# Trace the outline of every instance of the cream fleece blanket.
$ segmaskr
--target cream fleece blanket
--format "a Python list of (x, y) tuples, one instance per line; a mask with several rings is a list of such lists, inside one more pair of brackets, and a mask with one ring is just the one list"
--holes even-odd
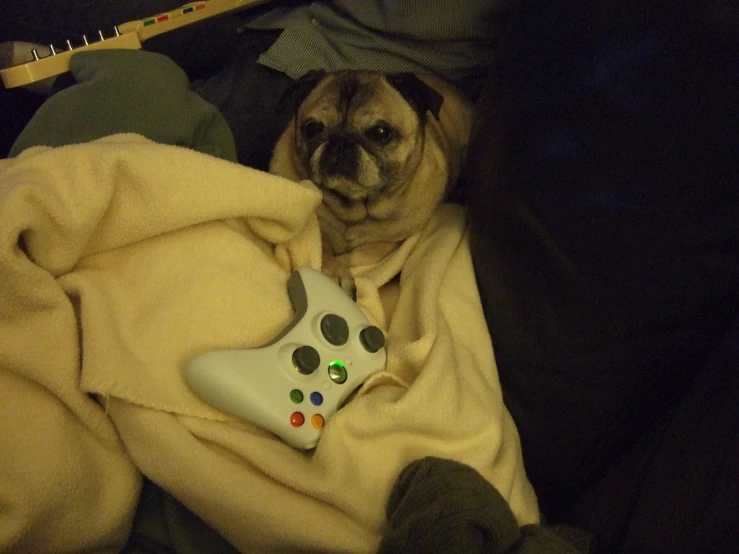
[(427, 455), (458, 460), (475, 468), (505, 496), (520, 524), (538, 522), (537, 500), (525, 475), (517, 432), (503, 402), (470, 260), (464, 212), (453, 206), (442, 207), (426, 229), (377, 265), (356, 268), (359, 303), (369, 318), (387, 332), (388, 370), (370, 379), (358, 396), (329, 422), (317, 449), (310, 454), (294, 450), (266, 432), (216, 411), (195, 397), (182, 378), (183, 365), (195, 355), (212, 349), (261, 346), (273, 337), (294, 317), (285, 286), (293, 267), (321, 265), (320, 236), (314, 212), (321, 195), (312, 185), (292, 182), (182, 148), (155, 144), (137, 135), (116, 135), (90, 143), (56, 148), (36, 147), (0, 164), (0, 550), (4, 552), (113, 552), (123, 547), (136, 508), (142, 472), (173, 495), (244, 552), (373, 552), (382, 536), (387, 499), (398, 474), (408, 463)]

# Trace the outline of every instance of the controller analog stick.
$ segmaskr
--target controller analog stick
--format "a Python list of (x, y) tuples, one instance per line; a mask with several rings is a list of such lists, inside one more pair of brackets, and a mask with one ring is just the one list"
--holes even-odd
[(292, 359), (295, 366), (302, 375), (310, 375), (316, 371), (320, 364), (320, 356), (317, 350), (311, 346), (305, 345), (298, 348), (293, 352)]
[(368, 352), (373, 353), (378, 352), (385, 344), (385, 339), (384, 335), (380, 329), (374, 326), (368, 326), (360, 332), (360, 340), (363, 346)]
[(327, 341), (333, 345), (337, 346), (341, 346), (347, 343), (349, 338), (349, 328), (345, 319), (335, 314), (327, 314), (321, 319), (320, 326), (322, 334)]

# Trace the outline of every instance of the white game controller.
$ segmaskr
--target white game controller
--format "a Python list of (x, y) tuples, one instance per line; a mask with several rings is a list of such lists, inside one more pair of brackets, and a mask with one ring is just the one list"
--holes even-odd
[(296, 313), (293, 322), (270, 343), (258, 349), (220, 350), (198, 355), (188, 363), (185, 370), (185, 377), (192, 390), (213, 407), (269, 430), (294, 447), (308, 449), (315, 447), (324, 426), (351, 393), (371, 375), (384, 369), (386, 360), (384, 335), (380, 329), (371, 325), (359, 308), (335, 282), (320, 272), (306, 267), (293, 272), (287, 283), (288, 294)]

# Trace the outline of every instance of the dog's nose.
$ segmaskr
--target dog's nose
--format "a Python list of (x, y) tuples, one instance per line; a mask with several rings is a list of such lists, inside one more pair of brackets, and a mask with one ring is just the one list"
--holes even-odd
[(355, 180), (358, 166), (358, 149), (357, 145), (351, 138), (344, 135), (337, 135), (329, 138), (326, 145), (320, 161), (320, 170), (326, 175), (340, 175)]

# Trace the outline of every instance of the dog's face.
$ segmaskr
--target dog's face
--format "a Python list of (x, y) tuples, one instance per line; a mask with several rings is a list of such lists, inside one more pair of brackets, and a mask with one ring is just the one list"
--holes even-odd
[[(301, 104), (295, 119), (295, 145), (297, 156), (309, 179), (324, 191), (324, 199), (339, 217), (349, 222), (358, 220), (364, 215), (359, 208), (371, 208), (371, 201), (381, 195), (392, 195), (409, 182), (421, 159), (424, 136), (423, 132), (428, 102), (422, 97), (426, 85), (417, 81), (419, 107), (414, 107), (388, 79), (381, 75), (355, 72), (331, 74), (320, 81)], [(432, 88), (425, 92), (440, 108), (441, 98)]]
[(343, 253), (363, 243), (375, 241), (398, 241), (419, 230), (419, 214), (427, 219), (444, 196), (449, 181), (447, 168), (439, 168), (435, 157), (430, 158), (428, 141), (437, 142), (437, 135), (427, 133), (428, 119), (438, 119), (444, 98), (440, 93), (412, 74), (387, 75), (368, 72), (346, 71), (327, 74), (312, 73), (295, 83), (285, 94), (297, 107), (295, 116), (276, 146), (270, 169), (274, 173), (298, 180), (309, 179), (323, 191), (323, 203), (318, 215), (323, 229), (337, 253)]

